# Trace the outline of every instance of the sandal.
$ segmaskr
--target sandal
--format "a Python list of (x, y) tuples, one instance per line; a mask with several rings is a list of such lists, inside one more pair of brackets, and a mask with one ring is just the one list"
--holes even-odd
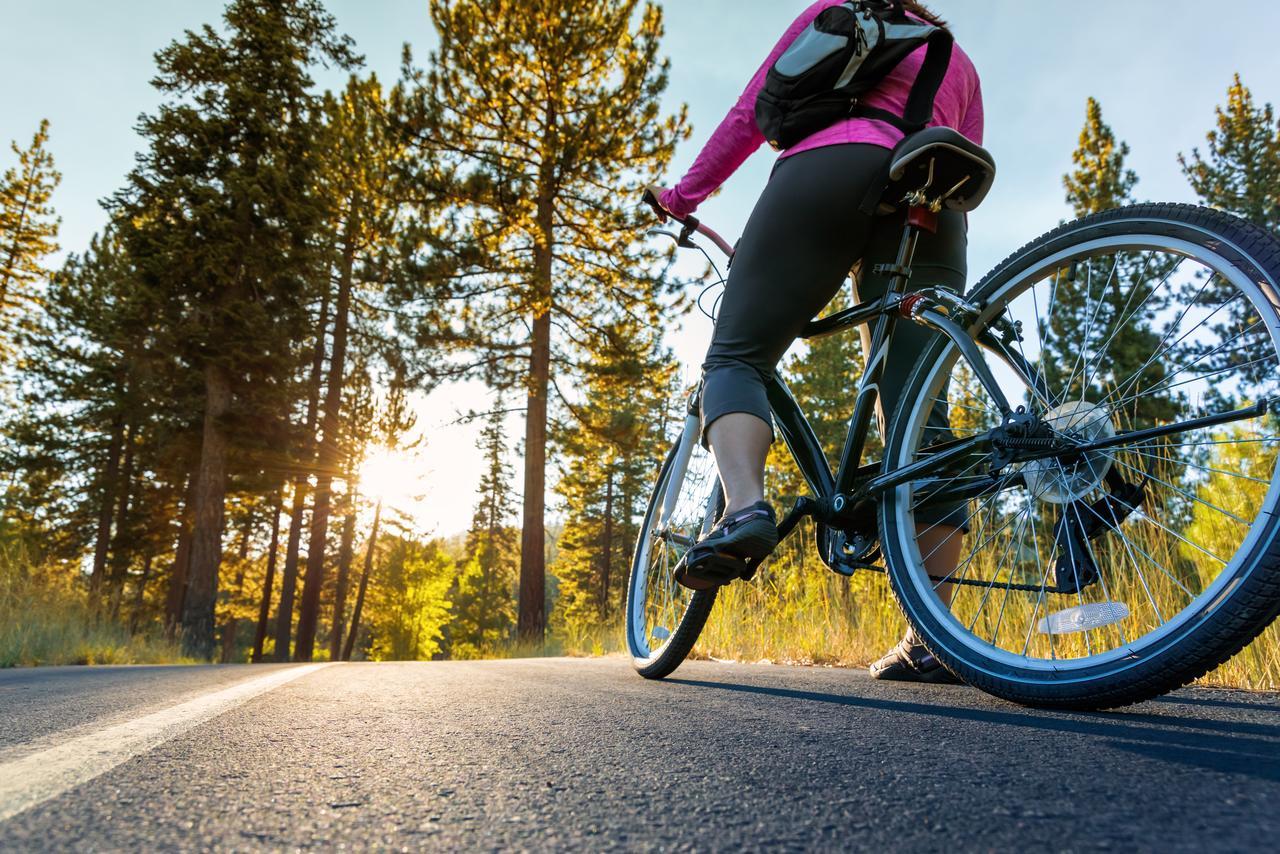
[(737, 579), (752, 577), (761, 562), (773, 552), (779, 542), (775, 512), (767, 502), (761, 501), (744, 510), (722, 518), (711, 532), (689, 550), (674, 569), (674, 580), (682, 586), (697, 591), (719, 588)]
[(919, 643), (913, 633), (908, 633), (899, 644), (883, 657), (870, 666), (869, 671), (872, 678), (877, 680), (959, 685), (964, 683), (947, 669), (923, 644)]

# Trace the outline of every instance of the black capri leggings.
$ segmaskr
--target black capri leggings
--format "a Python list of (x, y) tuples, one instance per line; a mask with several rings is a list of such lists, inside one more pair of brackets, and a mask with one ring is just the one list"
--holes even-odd
[[(860, 301), (883, 296), (889, 279), (871, 272), (876, 264), (894, 262), (906, 214), (872, 217), (860, 210), (873, 180), (880, 176), (891, 153), (886, 148), (864, 144), (845, 144), (806, 151), (780, 161), (751, 215), (730, 272), (711, 346), (703, 366), (702, 423), (704, 445), (709, 427), (719, 418), (732, 413), (749, 413), (772, 425), (765, 387), (784, 354), (804, 328), (834, 296), (852, 269), (861, 264), (855, 291)], [(963, 293), (967, 273), (965, 220), (961, 213), (943, 212), (936, 235), (922, 234), (912, 266), (915, 285), (943, 286)], [(886, 415), (893, 412), (919, 355), (937, 334), (914, 323), (896, 325), (881, 386), (878, 414), (883, 435)], [(919, 521), (964, 527), (964, 506), (935, 507), (917, 514)], [(945, 408), (935, 406), (930, 424), (941, 431), (947, 428)], [(870, 332), (863, 327), (863, 341), (866, 348)]]

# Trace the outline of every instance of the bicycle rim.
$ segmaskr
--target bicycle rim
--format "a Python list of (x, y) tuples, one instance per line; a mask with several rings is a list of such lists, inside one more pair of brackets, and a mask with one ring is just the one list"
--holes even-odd
[[(674, 582), (673, 569), (690, 546), (709, 530), (723, 503), (713, 457), (695, 441), (685, 448), (688, 463), (681, 463), (681, 442), (673, 446), (659, 476), (637, 542), (628, 586), (626, 638), (634, 665), (645, 675), (665, 676), (687, 655), (705, 621), (716, 596), (714, 591), (692, 592)], [(683, 476), (671, 494), (672, 479), (683, 472)], [(667, 514), (668, 495), (675, 497)]]
[[(1000, 680), (1062, 683), (1122, 672), (1174, 647), (1232, 597), (1275, 537), (1280, 431), (1273, 415), (1262, 414), (1125, 445), (1070, 460), (1046, 459), (1012, 465), (962, 508), (968, 532), (956, 570), (938, 575), (926, 571), (917, 533), (938, 523), (939, 509), (918, 498), (915, 483), (896, 489), (886, 525), (897, 576), (920, 621), (935, 627), (951, 653)], [(1218, 239), (1198, 238), (1186, 222), (1181, 231), (1132, 223), (1110, 228), (1080, 226), (1080, 240), (1034, 259), (978, 297), (987, 308), (975, 329), (1022, 321), (1023, 341), (1008, 341), (1008, 349), (1033, 369), (1027, 378), (988, 355), (1009, 402), (1024, 406), (1060, 433), (1093, 441), (1214, 413), (1234, 412), (1280, 395), (1280, 326), (1270, 282)], [(939, 435), (926, 424), (933, 408), (947, 406), (956, 437), (982, 434), (999, 421), (989, 397), (962, 365), (954, 348), (946, 345), (933, 365), (923, 364), (912, 387), (921, 391), (900, 410), (891, 460), (900, 466), (922, 458)], [(948, 474), (957, 484), (987, 476), (991, 457), (979, 453)]]

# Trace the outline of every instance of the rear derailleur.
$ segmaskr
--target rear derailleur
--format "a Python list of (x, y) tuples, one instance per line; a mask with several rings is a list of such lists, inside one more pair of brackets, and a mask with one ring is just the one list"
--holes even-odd
[(1100, 572), (1089, 543), (1109, 531), (1115, 531), (1146, 502), (1146, 478), (1140, 483), (1134, 484), (1126, 481), (1112, 468), (1105, 477), (1109, 494), (1092, 503), (1081, 500), (1072, 501), (1063, 506), (1063, 512), (1054, 529), (1054, 540), (1058, 556), (1054, 566), (1055, 593), (1063, 594), (1079, 593), (1099, 580)]

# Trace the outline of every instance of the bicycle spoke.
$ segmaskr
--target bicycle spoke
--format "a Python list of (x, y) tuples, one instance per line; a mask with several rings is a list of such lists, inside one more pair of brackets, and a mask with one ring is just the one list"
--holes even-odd
[[(1156, 363), (1171, 348), (1182, 342), (1193, 332), (1200, 328), (1225, 307), (1239, 299), (1241, 295), (1237, 294), (1220, 305), (1212, 312), (1171, 344), (1162, 346), (1158, 345), (1159, 349), (1123, 382), (1117, 386), (1117, 394), (1125, 394), (1138, 382), (1147, 368)], [(1166, 335), (1166, 337), (1176, 330), (1178, 324), (1194, 304), (1185, 307), (1182, 315)], [(1110, 395), (1104, 402), (1110, 401)]]
[[(1066, 386), (1068, 393), (1074, 384), (1077, 376), (1076, 366), (1079, 365), (1081, 378), (1088, 364), (1087, 353), (1094, 324), (1106, 301), (1100, 297), (1096, 306), (1086, 325), (1080, 344), (1080, 350), (1069, 374)], [(1092, 299), (1092, 265), (1088, 265), (1086, 292), (1086, 312)], [(1119, 254), (1117, 253), (1112, 268), (1107, 280), (1102, 287), (1100, 294), (1104, 295), (1114, 276), (1119, 266)], [(1082, 385), (1082, 389), (1088, 386)]]
[(1122, 461), (1117, 457), (1112, 457), (1113, 461), (1142, 476), (1151, 479), (1172, 490), (1182, 496), (1199, 503), (1219, 513), (1248, 528), (1251, 523), (1228, 511), (1172, 485), (1162, 479)]
[[(948, 632), (1017, 669), (1019, 656), (1034, 668), (1074, 667), (1145, 647), (1161, 628), (1178, 623), (1226, 574), (1237, 572), (1239, 550), (1270, 506), (1280, 441), (1265, 404), (1280, 399), (1280, 351), (1268, 299), (1212, 248), (1199, 255), (1193, 242), (1139, 230), (1121, 240), (1098, 226), (1094, 243), (1032, 260), (973, 299), (983, 307), (984, 325), (974, 332), (1005, 398), (1049, 427), (968, 457), (970, 450), (943, 461), (928, 478), (916, 469), (906, 511), (956, 507), (967, 531), (959, 561), (912, 579), (919, 594), (943, 597), (955, 615)], [(957, 441), (981, 441), (999, 425), (989, 389), (974, 388), (958, 349), (943, 346), (940, 365), (930, 374), (903, 434), (919, 446), (936, 441), (937, 413), (944, 410)], [(1069, 464), (1037, 445), (1053, 435), (1088, 448)], [(1003, 448), (1014, 456), (1000, 471), (983, 464)], [(911, 561), (935, 562), (942, 550), (911, 549)], [(922, 537), (940, 523), (919, 524)], [(929, 455), (917, 449), (917, 464)]]
[[(1027, 512), (1025, 505), (1019, 512), (1021, 518), (1013, 535), (1001, 555), (1001, 562), (1008, 558), (1015, 542), (1021, 545), (1021, 537), (1032, 514)], [(997, 576), (993, 574), (974, 613), (973, 619), (968, 626), (968, 630), (972, 632), (977, 621), (981, 615), (990, 596), (997, 582)], [(1012, 574), (1010, 574), (1010, 584), (1012, 580)], [(993, 646), (996, 641), (992, 640)]]
[[(1086, 551), (1097, 569), (1099, 582), (1102, 586), (1108, 604), (1114, 605), (1115, 603), (1111, 596), (1103, 570), (1104, 564), (1098, 561), (1087, 537), (1084, 542)], [(1077, 521), (1083, 529), (1083, 520), (1079, 512), (1077, 504), (1073, 503), (1069, 506), (1076, 516)], [(1120, 624), (1115, 624), (1120, 632), (1122, 642), (1127, 645), (1129, 642)]]
[(1232, 472), (1220, 469), (1203, 466), (1187, 460), (1174, 460), (1170, 458), (1144, 452), (1136, 449), (1143, 446), (1136, 446), (1127, 450), (1133, 453), (1150, 459), (1175, 465), (1179, 465), (1214, 474), (1218, 474), (1254, 482), (1265, 485), (1269, 485), (1270, 481), (1254, 477), (1237, 472)]
[[(998, 645), (998, 638), (1003, 622), (1013, 581), (1012, 571), (1010, 571), (1001, 605), (996, 624), (992, 634), (991, 643), (994, 647)], [(1015, 539), (1021, 547), (1023, 533), (1029, 524), (1034, 534), (1033, 511), (1025, 501), (1021, 512), (1025, 514), (1018, 530), (1010, 542), (1011, 547)], [(980, 614), (995, 583), (996, 578), (993, 574), (992, 584), (988, 586), (978, 612)], [(975, 614), (975, 624), (977, 619)]]
[[(1132, 314), (1124, 315), (1138, 289), (1137, 281), (1131, 284), (1129, 295), (1124, 306), (1119, 313), (1120, 317), (1112, 333), (1099, 349), (1092, 368), (1087, 375), (1081, 387), (1088, 388), (1096, 377), (1096, 372), (1102, 365), (1103, 357), (1112, 342), (1129, 321), (1133, 320), (1157, 292), (1162, 289), (1176, 271), (1181, 268), (1186, 259), (1179, 260), (1176, 266), (1161, 281), (1155, 288), (1149, 291), (1147, 295)], [(1152, 253), (1148, 252), (1139, 276), (1140, 281), (1151, 263)]]
[(1146, 389), (1129, 397), (1110, 403), (1109, 406), (1114, 410), (1119, 410), (1129, 403), (1162, 391), (1168, 391), (1172, 389), (1201, 382), (1212, 377), (1272, 360), (1271, 356), (1217, 370), (1192, 379), (1183, 381), (1163, 388), (1155, 386), (1150, 389)]

